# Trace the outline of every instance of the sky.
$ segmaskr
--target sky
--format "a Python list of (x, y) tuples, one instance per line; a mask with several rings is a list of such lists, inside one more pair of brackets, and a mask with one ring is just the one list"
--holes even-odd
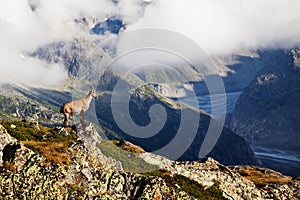
[(84, 16), (102, 19), (108, 16), (118, 16), (127, 24), (128, 30), (147, 27), (154, 27), (172, 30), (184, 35), (195, 41), (210, 54), (227, 54), (244, 49), (281, 48), (288, 48), (300, 46), (300, 0), (294, 0), (176, 0), (155, 0), (144, 9), (142, 0), (119, 0), (119, 4), (108, 0), (0, 0), (0, 83), (13, 82), (32, 85), (37, 84), (50, 85), (59, 83), (66, 78), (66, 73), (62, 66), (55, 64), (48, 64), (33, 58), (29, 58), (26, 54), (33, 51), (40, 46), (62, 40), (70, 40), (76, 37), (88, 37), (87, 32), (82, 30), (74, 20)]

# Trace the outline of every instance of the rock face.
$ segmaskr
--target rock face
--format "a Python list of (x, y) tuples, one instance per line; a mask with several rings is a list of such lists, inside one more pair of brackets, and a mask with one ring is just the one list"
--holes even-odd
[[(16, 151), (10, 152), (14, 154), (12, 158), (9, 162), (0, 163), (0, 194), (2, 198), (7, 199), (75, 199), (79, 198), (84, 199), (197, 199), (192, 194), (199, 194), (199, 191), (204, 192), (197, 198), (222, 199), (296, 199), (300, 197), (300, 180), (293, 180), (289, 177), (283, 176), (279, 173), (265, 169), (255, 168), (255, 172), (259, 170), (265, 173), (266, 176), (273, 176), (272, 183), (265, 181), (258, 185), (248, 179), (243, 170), (245, 167), (237, 166), (229, 168), (210, 158), (201, 161), (193, 162), (177, 162), (171, 161), (163, 157), (145, 152), (140, 154), (140, 157), (149, 163), (157, 166), (162, 170), (156, 172), (156, 175), (129, 173), (123, 171), (122, 166), (119, 161), (113, 158), (105, 156), (96, 145), (104, 141), (97, 133), (92, 125), (85, 127), (77, 126), (77, 131), (78, 137), (69, 148), (69, 153), (71, 157), (71, 162), (67, 164), (46, 163), (43, 155), (34, 152), (12, 138), (4, 128), (0, 125), (0, 153), (8, 145), (15, 144), (19, 145)], [(195, 191), (186, 189), (187, 185), (188, 186), (198, 187)], [(174, 184), (174, 180), (178, 180), (178, 184)], [(247, 170), (254, 169), (253, 167), (248, 167)], [(186, 186), (181, 180), (186, 181)], [(164, 173), (159, 175), (160, 172)]]
[(101, 69), (105, 64), (105, 59), (109, 59), (109, 54), (105, 53), (103, 49), (98, 47), (94, 42), (88, 40), (82, 39), (75, 39), (75, 40), (64, 42), (60, 42), (47, 45), (39, 48), (35, 51), (29, 54), (32, 56), (50, 63), (58, 63), (64, 65), (70, 76), (80, 78), (94, 78), (93, 75), (98, 77), (101, 73)]
[[(300, 150), (299, 142), (300, 138), (300, 80), (299, 49), (291, 50), (278, 50), (273, 52), (273, 63), (263, 68), (252, 83), (247, 87), (241, 95), (238, 100), (232, 117), (230, 126), (233, 131), (247, 140), (253, 145), (276, 150), (291, 152), (299, 154)], [(293, 175), (300, 175), (299, 168), (300, 164), (294, 163), (295, 167), (290, 166), (290, 164), (283, 163), (279, 164), (270, 160), (268, 166), (286, 173)]]
[(102, 35), (106, 33), (107, 32), (115, 34), (118, 34), (121, 28), (124, 28), (125, 25), (123, 24), (122, 20), (121, 20), (117, 18), (109, 18), (105, 20), (105, 21), (97, 23), (91, 30), (90, 32), (94, 34), (102, 34)]
[(263, 68), (255, 79), (243, 92), (237, 102), (235, 110), (233, 114), (230, 126), (235, 133), (245, 138), (252, 143), (261, 144), (274, 148), (294, 150), (300, 152), (300, 148), (299, 144), (300, 136), (300, 84), (299, 49), (295, 49), (291, 51), (283, 51), (283, 50), (274, 52), (274, 63)]

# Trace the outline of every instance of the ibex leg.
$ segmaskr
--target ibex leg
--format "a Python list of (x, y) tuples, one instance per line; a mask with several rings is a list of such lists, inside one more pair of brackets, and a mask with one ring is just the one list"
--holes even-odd
[(64, 114), (64, 123), (63, 121), (64, 125), (64, 128), (67, 128), (68, 122), (68, 118), (69, 120), (70, 115), (66, 114)]
[(81, 123), (84, 124), (84, 112), (82, 110), (80, 114), (81, 118)]

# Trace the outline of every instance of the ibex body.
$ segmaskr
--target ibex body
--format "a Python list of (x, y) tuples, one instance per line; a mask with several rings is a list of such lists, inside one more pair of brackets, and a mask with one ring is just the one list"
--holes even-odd
[(69, 121), (70, 116), (78, 114), (82, 115), (81, 116), (81, 120), (82, 124), (84, 121), (84, 117), (85, 113), (88, 109), (93, 97), (98, 99), (98, 95), (95, 90), (94, 87), (90, 86), (91, 88), (91, 89), (86, 97), (80, 98), (64, 104), (61, 108), (60, 111), (64, 116), (64, 127), (66, 128), (68, 124), (68, 119)]

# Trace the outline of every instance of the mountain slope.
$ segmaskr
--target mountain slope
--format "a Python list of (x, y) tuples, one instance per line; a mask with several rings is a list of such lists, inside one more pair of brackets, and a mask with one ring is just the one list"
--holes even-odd
[[(256, 78), (244, 91), (241, 95), (237, 103), (231, 122), (231, 127), (233, 131), (253, 142), (260, 144), (265, 144), (272, 147), (294, 150), (300, 151), (300, 147), (298, 142), (300, 138), (299, 130), (300, 126), (300, 100), (300, 67), (295, 64), (300, 58), (290, 51), (278, 51), (277, 54), (278, 57), (272, 65), (267, 66), (262, 69)], [(294, 53), (299, 52), (299, 50), (293, 50)]]
[[(300, 138), (300, 84), (299, 49), (281, 50), (274, 51), (273, 63), (263, 68), (252, 83), (247, 87), (241, 95), (238, 100), (232, 117), (230, 126), (233, 131), (244, 138), (254, 146), (258, 146), (259, 150), (262, 148), (267, 148), (269, 152), (262, 152), (270, 155), (274, 154), (271, 159), (265, 161), (268, 167), (272, 167), (288, 174), (296, 175), (300, 174), (299, 168), (300, 164), (297, 160), (299, 157), (300, 148), (299, 144)], [(282, 160), (278, 163), (275, 162), (282, 156)], [(291, 162), (288, 166), (285, 162)], [(273, 152), (278, 152), (276, 156)], [(282, 152), (287, 155), (282, 155)]]
[[(212, 56), (212, 60), (219, 73), (223, 80), (226, 92), (234, 92), (241, 91), (249, 85), (249, 84), (257, 74), (259, 70), (273, 62), (273, 52), (268, 50), (263, 51), (245, 51), (227, 55)], [(203, 75), (191, 66), (188, 65), (171, 68), (154, 70), (150, 67), (139, 72), (138, 75), (142, 80), (152, 86), (158, 92), (167, 97), (184, 97), (189, 96), (190, 90), (192, 90), (198, 95), (209, 94), (205, 83), (203, 80)], [(183, 76), (186, 80), (181, 80)], [(191, 86), (187, 87), (188, 83)]]
[[(190, 128), (186, 130), (184, 140), (191, 140), (191, 144), (188, 149), (184, 150), (179, 160), (199, 160), (198, 153), (208, 129), (209, 124), (214, 119), (206, 113), (200, 110), (189, 107), (161, 96), (156, 93), (148, 86), (144, 85), (133, 93), (128, 106), (126, 102), (120, 102), (121, 107), (129, 106), (131, 118), (138, 126), (145, 126), (151, 122), (148, 114), (149, 110), (152, 105), (160, 105), (166, 110), (167, 118), (162, 129), (156, 134), (150, 137), (144, 138), (142, 131), (133, 133), (138, 136), (133, 136), (125, 132), (117, 125), (112, 112), (112, 106), (116, 106), (111, 102), (112, 94), (108, 92), (106, 93), (97, 100), (95, 106), (100, 125), (108, 128), (114, 131), (117, 134), (107, 136), (112, 139), (116, 137), (124, 139), (140, 146), (147, 151), (155, 151), (170, 143), (178, 132), (179, 126), (181, 122), (181, 114), (183, 110), (191, 115), (200, 115), (200, 122), (192, 122), (193, 126), (199, 126), (194, 139), (191, 132), (189, 132)], [(216, 145), (209, 155), (221, 162), (225, 164), (257, 164), (257, 161), (254, 159), (252, 151), (248, 144), (240, 137), (236, 135), (228, 129), (224, 128)], [(174, 150), (184, 144), (184, 141), (177, 141), (172, 148)], [(171, 152), (166, 152), (162, 155), (168, 158), (171, 154)], [(119, 80), (124, 82), (122, 85), (129, 84), (126, 80)]]

